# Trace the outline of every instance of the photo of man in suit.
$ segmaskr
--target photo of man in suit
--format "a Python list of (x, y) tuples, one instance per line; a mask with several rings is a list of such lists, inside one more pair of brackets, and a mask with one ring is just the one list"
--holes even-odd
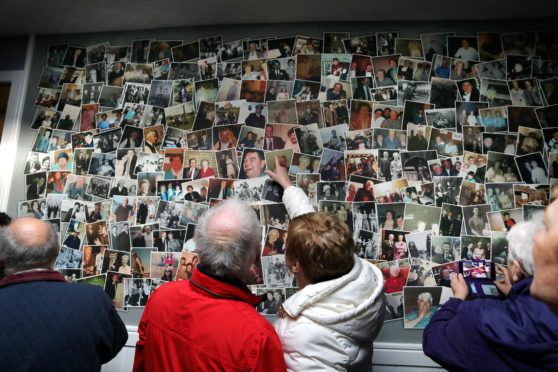
[(197, 191), (194, 191), (193, 187), (192, 185), (188, 185), (186, 189), (187, 189), (187, 192), (184, 198), (186, 201), (199, 202), (205, 201)]
[(115, 186), (110, 190), (109, 197), (111, 197), (115, 195), (120, 195), (127, 196), (128, 194), (128, 192), (127, 187), (124, 186), (125, 182), (125, 181), (121, 179), (117, 181), (117, 186)]
[(283, 69), (281, 69), (281, 65), (279, 61), (275, 60), (272, 60), (268, 62), (269, 74), (269, 79), (272, 80), (290, 80), (288, 73)]
[(249, 114), (247, 118), (245, 120), (245, 124), (249, 126), (260, 128), (264, 128), (266, 120), (264, 115), (262, 113), (263, 109), (263, 105), (257, 105), (255, 108), (255, 114), (254, 112)]
[(278, 150), (283, 149), (285, 145), (285, 141), (279, 137), (275, 136), (273, 136), (274, 129), (272, 126), (268, 125), (265, 129), (265, 133), (264, 150)]
[(159, 252), (164, 252), (168, 251), (168, 241), (167, 232), (163, 231), (160, 231), (159, 234), (160, 234), (158, 238), (157, 238), (155, 242), (155, 246)]
[(189, 158), (189, 167), (185, 167), (183, 174), (183, 178), (195, 180), (193, 179), (199, 179), (200, 177), (200, 170), (197, 166), (197, 161), (195, 158), (191, 158), (190, 160)]
[(357, 87), (354, 92), (353, 97), (353, 98), (358, 99), (360, 99), (370, 101), (372, 100), (372, 95), (370, 90), (372, 86), (372, 83), (370, 78), (366, 77), (359, 82), (361, 84), (357, 84)]

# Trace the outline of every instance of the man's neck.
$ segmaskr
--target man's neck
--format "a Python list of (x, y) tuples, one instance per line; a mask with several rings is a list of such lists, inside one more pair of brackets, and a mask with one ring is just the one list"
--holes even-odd
[(43, 271), (49, 271), (54, 269), (52, 268), (34, 268), (36, 269), (32, 269), (20, 271), (13, 273), (12, 275), (20, 274), (32, 272)]

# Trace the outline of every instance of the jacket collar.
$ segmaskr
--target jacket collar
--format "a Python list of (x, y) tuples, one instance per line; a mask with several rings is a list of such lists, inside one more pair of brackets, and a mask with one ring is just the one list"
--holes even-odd
[(32, 282), (37, 281), (57, 281), (66, 282), (63, 276), (60, 272), (50, 269), (44, 270), (35, 270), (22, 272), (9, 275), (4, 278), (0, 281), (0, 288), (1, 288), (16, 284)]
[(353, 268), (346, 274), (340, 277), (326, 281), (308, 285), (285, 301), (282, 306), (289, 317), (295, 318), (302, 314), (303, 312), (317, 302), (323, 302), (334, 293), (342, 289), (347, 290), (351, 284), (356, 281), (364, 275), (368, 275), (370, 281), (369, 285), (371, 290), (366, 297), (358, 306), (351, 310), (333, 315), (318, 315), (305, 312), (305, 317), (310, 319), (319, 323), (337, 323), (341, 320), (346, 319), (350, 316), (356, 316), (372, 306), (383, 294), (383, 276), (380, 269), (360, 258), (355, 253)]
[(221, 299), (236, 300), (248, 303), (252, 306), (256, 306), (262, 301), (262, 297), (260, 296), (253, 295), (245, 284), (235, 279), (225, 278), (209, 275), (206, 268), (199, 264), (194, 270), (190, 282), (194, 291), (208, 295), (215, 298)]
[(533, 275), (528, 277), (512, 285), (509, 295), (510, 296), (514, 295), (517, 296), (528, 294), (530, 293), (530, 286), (533, 279)]

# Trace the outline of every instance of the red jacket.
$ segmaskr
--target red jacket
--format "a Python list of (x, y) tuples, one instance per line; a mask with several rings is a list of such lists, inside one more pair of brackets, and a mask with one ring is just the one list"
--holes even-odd
[(139, 325), (139, 339), (137, 343), (133, 371), (282, 371), (286, 369), (280, 341), (271, 323), (261, 316), (254, 308), (262, 299), (237, 286), (217, 280), (204, 274), (196, 268), (193, 272), (192, 281), (180, 281), (168, 283), (154, 291), (150, 297)]

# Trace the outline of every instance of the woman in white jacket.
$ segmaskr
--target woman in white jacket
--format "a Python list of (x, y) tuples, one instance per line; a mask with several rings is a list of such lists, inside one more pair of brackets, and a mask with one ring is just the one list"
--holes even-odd
[(350, 229), (332, 214), (324, 212), (315, 212), (307, 197), (301, 189), (292, 185), (286, 168), (278, 166), (275, 171), (266, 172), (284, 188), (283, 201), (291, 219), (289, 226), (285, 252), (287, 265), (297, 280), (300, 290), (283, 303), (275, 327), (282, 343), (286, 364), (289, 371), (329, 370), (344, 371), (371, 371), (372, 363), (373, 341), (381, 328), (384, 316), (385, 304), (382, 273), (378, 268), (355, 255), (354, 241)]

